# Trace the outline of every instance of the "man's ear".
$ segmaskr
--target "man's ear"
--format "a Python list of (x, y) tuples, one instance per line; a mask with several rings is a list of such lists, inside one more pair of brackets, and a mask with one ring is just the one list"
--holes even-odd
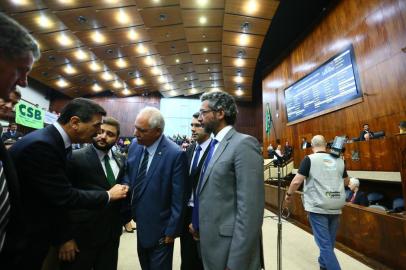
[(216, 117), (220, 120), (226, 119), (225, 118), (225, 111), (221, 109), (217, 111), (216, 112), (218, 117)]
[(73, 130), (77, 131), (78, 127), (79, 129), (79, 124), (81, 121), (79, 117), (77, 116), (72, 116), (69, 121), (69, 124)]

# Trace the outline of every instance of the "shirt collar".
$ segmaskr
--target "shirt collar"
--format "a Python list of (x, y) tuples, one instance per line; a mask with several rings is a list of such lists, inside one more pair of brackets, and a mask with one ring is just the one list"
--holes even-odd
[(59, 134), (61, 135), (64, 142), (65, 149), (70, 148), (72, 143), (69, 136), (63, 128), (58, 122), (54, 122), (56, 123), (53, 123), (54, 127), (58, 130)]
[(112, 156), (113, 158), (111, 148), (107, 153), (106, 152), (96, 148), (93, 144), (92, 146), (96, 152), (98, 156), (98, 157), (102, 162), (104, 159), (106, 154), (107, 154), (111, 160)]
[(224, 138), (228, 132), (233, 128), (231, 127), (233, 126), (229, 125), (220, 130), (214, 138), (215, 139), (220, 143)]
[(199, 146), (202, 148), (203, 154), (207, 148), (210, 144), (211, 140), (211, 138), (209, 138), (201, 144), (196, 143), (196, 147)]
[[(153, 143), (153, 144), (147, 147), (146, 148), (148, 150), (149, 156), (152, 156), (153, 157), (156, 151), (161, 140), (162, 140), (163, 134)], [(145, 147), (143, 148), (145, 149)]]

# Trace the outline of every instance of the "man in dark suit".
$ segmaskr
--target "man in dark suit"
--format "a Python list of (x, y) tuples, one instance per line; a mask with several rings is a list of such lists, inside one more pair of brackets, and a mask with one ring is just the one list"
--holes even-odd
[[(0, 116), (8, 114), (17, 100), (10, 100), (10, 93), (16, 90), (16, 86), (27, 87), (27, 76), (31, 69), (33, 64), (40, 56), (40, 50), (34, 38), (21, 26), (16, 22), (0, 12)], [(2, 270), (13, 269), (15, 256), (21, 249), (22, 243), (19, 237), (25, 223), (23, 211), (21, 204), (20, 189), (17, 175), (10, 157), (3, 144), (2, 140), (0, 140), (0, 266)]]
[(69, 209), (78, 208), (86, 208), (90, 209), (103, 208), (110, 202), (124, 198), (128, 190), (127, 186), (117, 184), (107, 191), (103, 190), (81, 190), (73, 187), (68, 178), (66, 168), (67, 156), (71, 155), (71, 143), (89, 143), (100, 131), (101, 119), (105, 112), (101, 106), (88, 99), (78, 98), (69, 102), (63, 109), (57, 122), (42, 129), (30, 133), (14, 144), (10, 150), (21, 185), (21, 195), (23, 206), (26, 212), (24, 221), (27, 226), (26, 230), (20, 233), (20, 237), (26, 241), (26, 245), (22, 251), (20, 263), (16, 265), (14, 269), (40, 269), (43, 261), (50, 247), (51, 242), (57, 239), (64, 243), (67, 239), (61, 238)]
[(185, 211), (184, 222), (184, 228), (180, 238), (181, 246), (181, 270), (203, 270), (203, 266), (200, 255), (197, 248), (197, 243), (189, 232), (189, 226), (192, 222), (193, 202), (193, 195), (197, 185), (202, 167), (202, 166), (207, 155), (210, 143), (210, 134), (206, 133), (200, 122), (198, 120), (199, 114), (198, 112), (193, 115), (191, 124), (192, 138), (194, 142), (193, 144), (189, 146), (186, 152), (188, 160), (189, 170), (189, 189), (186, 197), (189, 198)]
[(368, 141), (374, 137), (374, 133), (373, 132), (369, 130), (369, 124), (365, 124), (363, 125), (363, 129), (360, 133), (359, 138), (360, 141)]
[(187, 164), (186, 154), (180, 147), (163, 135), (164, 125), (164, 119), (158, 108), (146, 107), (136, 116), (134, 134), (136, 138), (130, 146), (127, 163), (125, 182), (131, 184), (131, 198), (132, 216), (137, 225), (137, 250), (142, 269), (147, 270), (157, 269), (161, 270), (172, 269), (173, 247), (174, 239), (179, 236), (182, 230), (182, 212), (187, 200), (186, 196)]
[(369, 204), (367, 197), (365, 193), (359, 190), (360, 185), (360, 181), (356, 178), (350, 178), (350, 180), (348, 186), (349, 187), (351, 191), (348, 196), (347, 198), (347, 202), (364, 206), (368, 206)]
[[(61, 246), (59, 252), (59, 258), (64, 262), (61, 269), (74, 270), (88, 270), (92, 269), (105, 270), (117, 270), (118, 252), (120, 238), (122, 230), (122, 219), (120, 215), (121, 205), (122, 201), (114, 201), (105, 208), (94, 210), (81, 209), (70, 211), (70, 217), (69, 224), (71, 228), (72, 238)], [(83, 190), (108, 190), (123, 178), (124, 172), (124, 167), (125, 163), (124, 156), (114, 153), (111, 149), (118, 140), (120, 131), (120, 124), (116, 119), (109, 117), (102, 120), (101, 131), (94, 139), (93, 144), (79, 150), (73, 151), (72, 157), (68, 162), (68, 174), (73, 186)]]
[(7, 132), (3, 133), (2, 138), (3, 141), (6, 141), (8, 139), (12, 139), (17, 140), (25, 135), (23, 133), (18, 131), (17, 128), (17, 124), (15, 123), (10, 123), (9, 126), (9, 128)]

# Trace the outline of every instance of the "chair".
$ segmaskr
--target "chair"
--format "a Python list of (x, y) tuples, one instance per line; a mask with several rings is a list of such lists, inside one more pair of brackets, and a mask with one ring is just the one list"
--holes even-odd
[(349, 189), (345, 189), (345, 192), (346, 196), (345, 194), (346, 201), (349, 200), (349, 196), (351, 192), (351, 190)]
[(381, 205), (371, 205), (367, 207), (372, 208), (377, 210), (380, 210), (386, 212), (387, 210), (387, 208)]
[(382, 200), (384, 197), (381, 193), (373, 192), (367, 195), (368, 200), (370, 205), (377, 204), (378, 204), (378, 202)]
[(380, 138), (385, 136), (385, 131), (376, 131), (378, 132), (374, 132), (373, 135), (373, 139), (375, 139)]
[(404, 209), (404, 199), (400, 197), (399, 198), (395, 198), (393, 201), (392, 207), (393, 211), (398, 212), (403, 211)]

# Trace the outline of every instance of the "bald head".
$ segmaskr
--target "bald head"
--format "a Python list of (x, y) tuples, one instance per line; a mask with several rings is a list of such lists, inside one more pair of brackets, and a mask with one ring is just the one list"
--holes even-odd
[(320, 135), (316, 135), (312, 138), (311, 143), (314, 152), (321, 151), (326, 151), (326, 141), (324, 137), (325, 136)]

